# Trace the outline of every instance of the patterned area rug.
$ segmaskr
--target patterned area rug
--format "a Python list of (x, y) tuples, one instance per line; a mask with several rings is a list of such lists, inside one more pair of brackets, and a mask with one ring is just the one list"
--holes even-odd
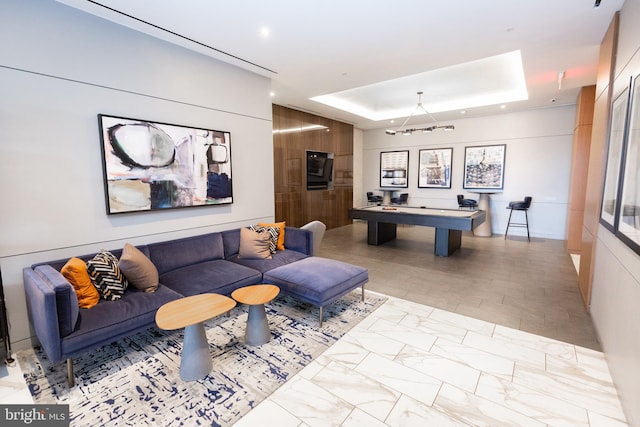
[(74, 359), (75, 386), (69, 390), (66, 384), (66, 363), (51, 366), (39, 347), (18, 353), (18, 358), (35, 403), (42, 404), (52, 403), (69, 404), (71, 425), (80, 426), (130, 425), (187, 426), (203, 425), (212, 426), (228, 426), (234, 423), (325, 350), (384, 302), (386, 298), (376, 294), (367, 293), (363, 303), (358, 289), (325, 308), (325, 320), (321, 329), (318, 325), (318, 309), (289, 297), (279, 297), (267, 305), (266, 309), (272, 333), (272, 341), (257, 347), (246, 346), (243, 341), (247, 314), (246, 305), (233, 308), (230, 317), (221, 316), (206, 323), (206, 330), (214, 365), (213, 371), (202, 380), (190, 382), (179, 380), (179, 369), (184, 331), (163, 331), (152, 328)]

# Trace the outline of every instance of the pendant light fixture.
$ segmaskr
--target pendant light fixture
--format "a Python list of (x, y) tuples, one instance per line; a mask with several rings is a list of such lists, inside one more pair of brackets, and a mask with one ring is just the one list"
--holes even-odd
[[(415, 110), (411, 114), (398, 129), (388, 129), (384, 132), (389, 135), (394, 135), (399, 134), (406, 135), (410, 135), (414, 132), (418, 132), (429, 133), (435, 130), (440, 129), (447, 131), (451, 131), (455, 129), (454, 125), (439, 125), (435, 119), (424, 107), (421, 101), (422, 91), (417, 92), (418, 98), (418, 103)], [(433, 122), (436, 122), (436, 124), (428, 127), (422, 128), (412, 128), (402, 129), (408, 122), (420, 109), (426, 113)]]

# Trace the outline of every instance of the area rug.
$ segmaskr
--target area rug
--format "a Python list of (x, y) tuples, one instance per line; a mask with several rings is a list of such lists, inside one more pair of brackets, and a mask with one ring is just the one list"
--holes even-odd
[(234, 423), (335, 342), (385, 301), (384, 296), (368, 293), (361, 302), (361, 290), (356, 290), (325, 308), (325, 320), (321, 328), (318, 323), (318, 309), (289, 297), (279, 297), (267, 305), (266, 309), (272, 334), (271, 342), (253, 348), (244, 344), (244, 333), (247, 316), (247, 306), (234, 307), (229, 317), (224, 315), (207, 322), (205, 327), (214, 365), (213, 371), (201, 381), (185, 382), (178, 377), (184, 331), (163, 331), (153, 328), (116, 342), (74, 359), (75, 386), (69, 389), (66, 382), (66, 363), (52, 366), (38, 347), (17, 353), (18, 359), (35, 404), (68, 404), (70, 409), (70, 425), (75, 426), (156, 425), (161, 426), (228, 426)]

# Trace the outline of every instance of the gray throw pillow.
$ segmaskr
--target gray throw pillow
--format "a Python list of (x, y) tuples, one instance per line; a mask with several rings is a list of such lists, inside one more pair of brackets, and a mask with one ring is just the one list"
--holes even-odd
[(271, 237), (268, 231), (257, 232), (247, 228), (240, 228), (240, 241), (238, 258), (247, 259), (271, 259), (270, 243)]
[(125, 243), (122, 254), (118, 262), (118, 266), (131, 285), (140, 290), (146, 292), (155, 292), (159, 284), (159, 275), (156, 267), (146, 255), (134, 246), (128, 243)]

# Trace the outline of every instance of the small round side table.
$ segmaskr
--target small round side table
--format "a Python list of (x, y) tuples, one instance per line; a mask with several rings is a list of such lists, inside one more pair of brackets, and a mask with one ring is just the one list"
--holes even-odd
[(201, 379), (211, 372), (213, 365), (204, 327), (204, 322), (228, 311), (235, 307), (236, 302), (232, 299), (225, 296), (211, 293), (206, 293), (182, 298), (169, 302), (160, 307), (156, 313), (155, 320), (159, 328), (166, 330), (172, 330), (185, 328), (180, 368), (180, 377), (185, 381), (193, 381)]
[(245, 334), (245, 344), (252, 346), (258, 346), (269, 341), (271, 337), (270, 331), (264, 305), (272, 300), (278, 295), (280, 290), (277, 286), (269, 284), (260, 284), (240, 288), (232, 292), (232, 298), (238, 302), (249, 306), (248, 316)]

